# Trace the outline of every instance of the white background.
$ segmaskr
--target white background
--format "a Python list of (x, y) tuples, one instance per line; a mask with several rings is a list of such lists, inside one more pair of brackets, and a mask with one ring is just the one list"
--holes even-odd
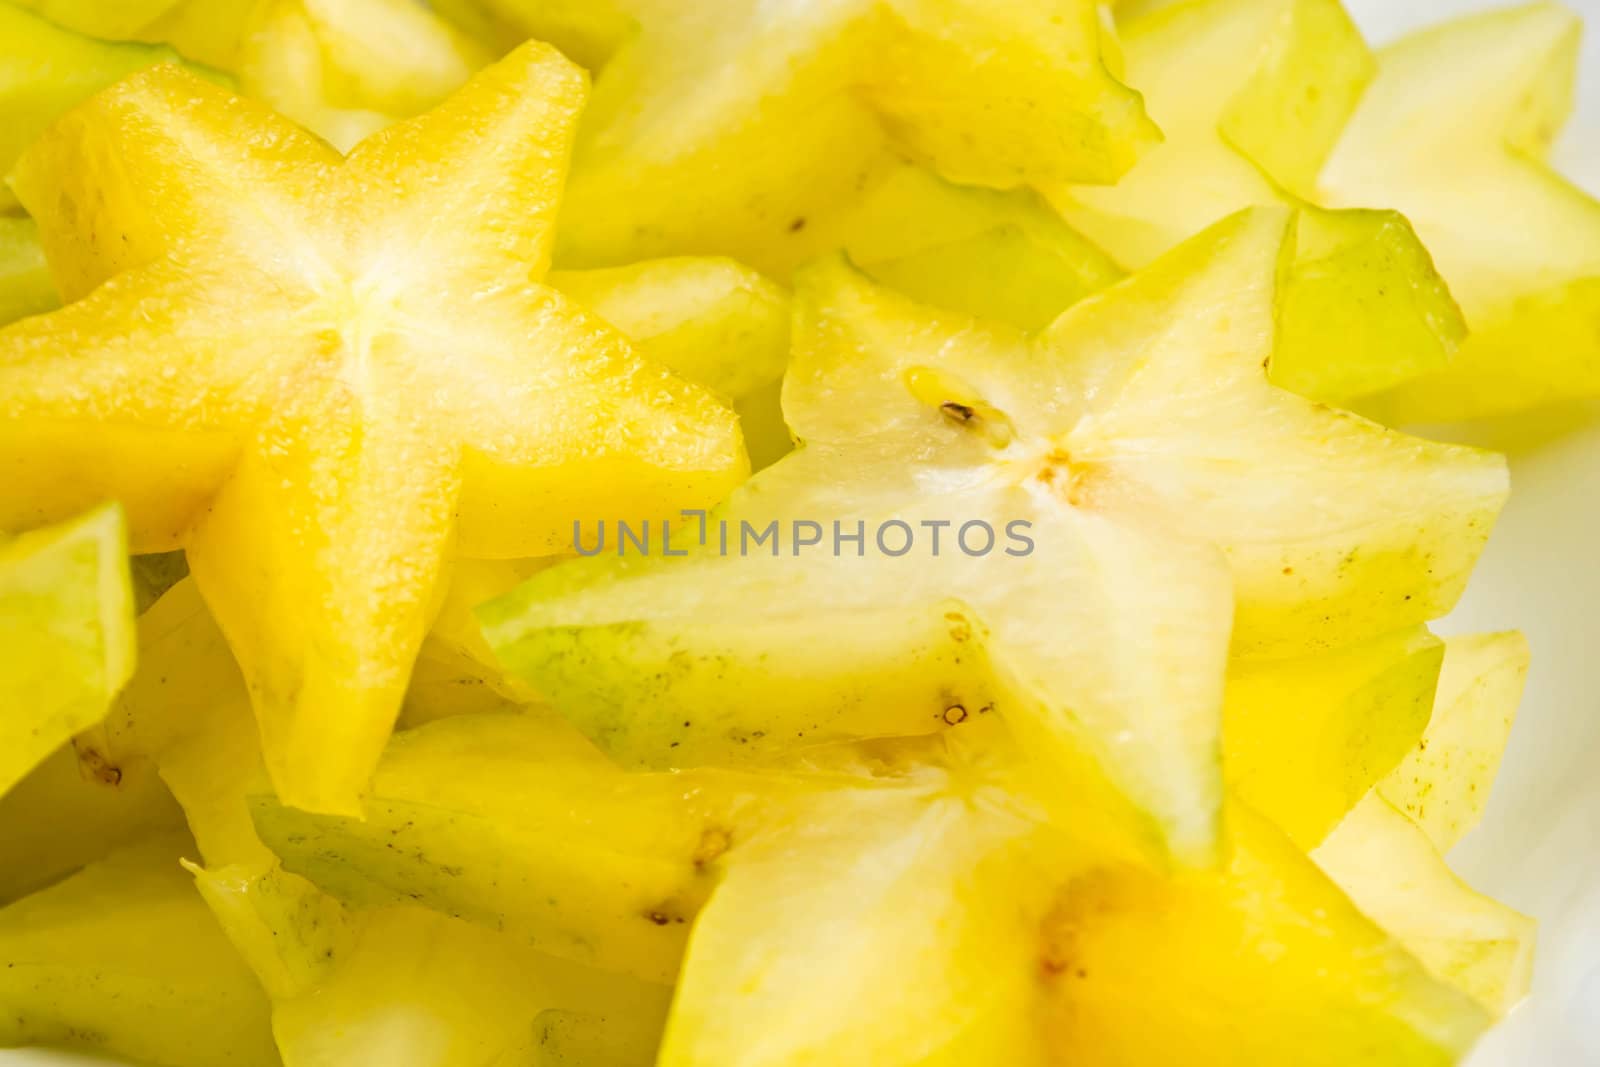
[[(1542, 920), (1540, 956), (1533, 998), (1484, 1043), (1468, 1067), (1600, 1067), (1600, 428), (1600, 424), (1513, 458), (1515, 492), (1462, 608), (1440, 629), (1450, 632), (1520, 628), (1528, 634), (1535, 654), (1528, 692), (1486, 824), (1463, 843), (1453, 860), (1473, 884)], [(1600, 0), (1565, 0), (1589, 20), (1579, 114), (1556, 157), (1564, 169), (1600, 196)], [(1414, 26), (1469, 11), (1504, 5), (1493, 0), (1345, 0), (1375, 46)], [(90, 1062), (50, 1052), (0, 1052), (3, 1067), (39, 1067)]]

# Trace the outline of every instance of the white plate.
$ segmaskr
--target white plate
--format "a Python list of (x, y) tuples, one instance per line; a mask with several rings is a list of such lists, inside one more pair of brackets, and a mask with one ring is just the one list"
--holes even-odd
[[(1534, 666), (1508, 758), (1484, 825), (1463, 843), (1451, 860), (1472, 884), (1541, 920), (1540, 951), (1533, 998), (1486, 1040), (1466, 1067), (1600, 1067), (1600, 536), (1600, 425), (1514, 459), (1514, 495), (1462, 607), (1441, 627), (1446, 633), (1521, 628), (1533, 644)], [(1600, 195), (1600, 0), (1564, 0), (1589, 21), (1579, 113), (1558, 155), (1563, 169)], [(1381, 43), (1412, 27), (1468, 11), (1505, 6), (1505, 0), (1345, 0), (1371, 41)], [(65, 1067), (106, 1062), (40, 1050), (0, 1051), (0, 1067)]]

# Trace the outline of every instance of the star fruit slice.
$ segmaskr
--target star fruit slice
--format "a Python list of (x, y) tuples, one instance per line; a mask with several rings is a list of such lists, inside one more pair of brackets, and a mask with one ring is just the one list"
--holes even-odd
[(135, 658), (134, 622), (123, 515), (116, 505), (106, 505), (64, 525), (34, 531), (0, 543), (0, 645), (6, 652), (0, 667), (0, 795), (12, 788), (74, 734), (104, 718), (115, 695), (133, 673)]
[(58, 306), (58, 298), (38, 236), (36, 225), (30, 219), (0, 217), (0, 326), (36, 314), (51, 310)]
[(265, 776), (242, 675), (191, 581), (179, 582), (141, 621), (142, 666), (104, 730), (103, 746), (124, 766), (135, 760), (153, 760), (181, 802), (208, 868), (192, 867), (200, 892), (273, 1001), (273, 1030), (287, 1067), (332, 1067), (360, 1058), (353, 1049), (382, 1049), (386, 1064), (476, 1067), (527, 1042), (542, 1009), (589, 1016), (622, 1014), (645, 1027), (664, 1016), (667, 991), (555, 961), (494, 933), (412, 907), (350, 912), (307, 881), (283, 871), (255, 835), (246, 798)]
[(438, 105), (490, 61), (490, 54), (423, 6), (404, 0), (267, 0), (254, 5), (235, 68), (242, 92), (265, 102), (346, 152), (372, 133)]
[(181, 834), (130, 846), (88, 866), (67, 880), (0, 911), (0, 1046), (47, 1044), (175, 1067), (215, 1067), (219, 1064), (264, 1067), (278, 1063), (263, 992), (213, 920), (177, 860), (190, 845)]
[(1469, 994), (1498, 1020), (1526, 996), (1531, 985), (1537, 921), (1472, 890), (1455, 876), (1423, 830), (1375, 792), (1368, 795), (1313, 854), (1316, 861), (1367, 916), (1398, 940), (1436, 976)]
[(1218, 752), (1231, 600), (1239, 600), (1232, 649), (1241, 654), (1293, 655), (1416, 624), (1447, 611), (1458, 595), (1507, 489), (1501, 459), (1416, 440), (1274, 389), (1261, 368), (1273, 338), (1274, 278), (1291, 220), (1279, 209), (1260, 209), (1229, 220), (1122, 284), (1079, 304), (1038, 337), (916, 306), (834, 263), (801, 280), (795, 360), (785, 385), (785, 413), (805, 447), (748, 483), (707, 524), (677, 530), (671, 559), (659, 536), (649, 559), (609, 541), (604, 556), (554, 567), (480, 612), (499, 657), (614, 756), (631, 765), (680, 766), (741, 760), (841, 738), (926, 732), (995, 709), (1057, 753), (1087, 796), (1128, 797), (1179, 850), (1203, 849), (1212, 838), (1220, 787)]
[[(1245, 206), (1283, 202), (1304, 209), (1285, 284), (1279, 342), (1270, 367), (1273, 382), (1316, 399), (1341, 405), (1443, 366), (1465, 332), (1460, 312), (1406, 219), (1393, 211), (1320, 211), (1313, 202), (1313, 179), (1373, 73), (1374, 59), (1338, 0), (1186, 0), (1121, 24), (1128, 81), (1139, 88), (1166, 137), (1113, 186), (1058, 186), (1046, 190), (1066, 220), (1129, 269), (1138, 268), (1208, 225)], [(1352, 206), (1388, 208), (1387, 201)]]
[(1529, 670), (1530, 654), (1526, 639), (1518, 632), (1453, 637), (1448, 640), (1432, 716), (1421, 739), (1393, 771), (1377, 784), (1377, 793), (1417, 824), (1440, 852), (1447, 852), (1481, 821), (1505, 750)]
[[(86, 497), (115, 496), (126, 504), (136, 551), (185, 548), (194, 574), (247, 675), (274, 784), (289, 803), (351, 813), (396, 714), (451, 556), (525, 557), (564, 549), (574, 520), (719, 500), (746, 469), (735, 417), (710, 394), (641, 359), (617, 332), (542, 282), (572, 126), (584, 95), (582, 74), (548, 48), (532, 44), (484, 73), (438, 110), (369, 139), (346, 160), (267, 110), (165, 66), (124, 82), (71, 115), (28, 155), (17, 186), (41, 224), (62, 288), (75, 295), (109, 279), (72, 307), (0, 331), (0, 526), (63, 513)], [(106, 212), (78, 213), (79, 195), (106, 199)]]
[[(974, 720), (938, 738), (841, 747), (753, 780), (760, 787), (708, 837), (686, 809), (706, 810), (708, 771), (631, 776), (630, 805), (590, 807), (581, 839), (549, 832), (576, 817), (564, 784), (588, 757), (551, 743), (548, 723), (533, 715), (453, 718), (395, 738), (369, 822), (312, 815), (262, 801), (257, 822), (290, 865), (353, 901), (414, 890), (424, 905), (511, 932), (568, 930), (577, 945), (614, 940), (625, 927), (596, 920), (593, 901), (612, 899), (670, 855), (679, 883), (694, 878), (703, 886), (675, 915), (693, 924), (661, 1063), (917, 1065), (1177, 1062), (1274, 1062), (1303, 1044), (1313, 1064), (1344, 1064), (1358, 1049), (1383, 1049), (1382, 1064), (1447, 1064), (1486, 1022), (1472, 1001), (1436, 981), (1354, 909), (1309, 861), (1261, 821), (1230, 814), (1226, 866), (1176, 876), (1083, 853), (1047, 821), (1049, 810), (994, 719)], [(545, 904), (570, 897), (574, 849), (604, 857), (615, 873), (589, 891), (590, 910)], [(1230, 1025), (1233, 999), (1261, 1006), (1246, 1029)], [(691, 803), (641, 783), (675, 781)], [(679, 823), (692, 832), (640, 833)], [(592, 779), (590, 797), (612, 793)]]
[(1279, 660), (1237, 662), (1230, 667), (1224, 706), (1223, 746), (1225, 777), (1232, 792), (1278, 826), (1304, 851), (1315, 847), (1371, 789), (1413, 751), (1430, 723), (1446, 645), (1422, 628), (1414, 628), (1328, 652)]
[(1108, 180), (1125, 170), (1155, 133), (1134, 93), (1110, 76), (1100, 50), (1102, 27), (1094, 0), (837, 0), (805, 5), (718, 0), (706, 4), (640, 3), (640, 32), (603, 68), (579, 143), (558, 256), (564, 265), (589, 267), (687, 252), (729, 254), (779, 278), (819, 252), (830, 251), (824, 221), (844, 211), (897, 150), (951, 180), (1002, 187), (1070, 180)]
[(1559, 4), (1539, 2), (1463, 18), (1413, 35), (1381, 51), (1378, 73), (1317, 180), (1322, 199), (1333, 204), (1393, 206), (1411, 218), (1465, 314), (1473, 333), (1450, 364), (1381, 398), (1379, 410), (1392, 418), (1434, 421), (1511, 413), (1546, 403), (1600, 396), (1600, 202), (1559, 176), (1544, 157), (1572, 107), (1581, 23), (1577, 16)]
[[(161, 45), (104, 41), (81, 35), (9, 3), (0, 3), (0, 120), (0, 179), (7, 175), (26, 147), (58, 118), (80, 102), (127, 75), (155, 64), (179, 62), (178, 53)], [(0, 211), (16, 207), (16, 200), (11, 190), (0, 181)], [(4, 243), (8, 250), (13, 236), (8, 234)], [(4, 322), (19, 315), (0, 316)], [(0, 298), (0, 311), (7, 303)]]

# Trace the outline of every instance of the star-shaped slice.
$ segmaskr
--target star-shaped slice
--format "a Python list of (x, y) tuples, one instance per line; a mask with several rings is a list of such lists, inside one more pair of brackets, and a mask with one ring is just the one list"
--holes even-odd
[(135, 657), (132, 593), (128, 576), (126, 538), (122, 513), (115, 505), (102, 507), (73, 522), (0, 541), (0, 723), (0, 794), (6, 793), (75, 733), (103, 719), (116, 693), (132, 674)]
[[(1113, 186), (1055, 186), (1045, 190), (1066, 220), (1130, 270), (1142, 266), (1221, 218), (1250, 205), (1286, 203), (1304, 210), (1283, 297), (1281, 339), (1271, 365), (1272, 381), (1314, 399), (1343, 405), (1353, 398), (1375, 393), (1444, 365), (1466, 331), (1459, 311), (1408, 221), (1395, 211), (1317, 211), (1313, 189), (1316, 174), (1373, 74), (1375, 61), (1338, 0), (1186, 0), (1120, 23), (1128, 81), (1143, 93), (1152, 117), (1166, 136)], [(1388, 209), (1386, 200), (1359, 206)]]
[[(1454, 1063), (1489, 1020), (1469, 996), (1435, 976), (1360, 911), (1265, 818), (1238, 804), (1229, 807), (1220, 866), (1171, 872), (1087, 851), (1047, 817), (1041, 778), (993, 718), (967, 723), (940, 737), (829, 749), (736, 786), (726, 772), (624, 774), (562, 741), (558, 729), (536, 715), (449, 718), (400, 736), (383, 763), (367, 822), (312, 815), (261, 801), (256, 824), (287, 865), (344, 899), (372, 904), (404, 898), (578, 957), (639, 965), (674, 947), (685, 954), (659, 1063), (673, 1067), (710, 1063), (763, 1067), (793, 1064), (888, 1065), (1205, 1063), (1207, 1067), (1280, 1062), (1341, 1067), (1363, 1056), (1386, 1066)], [(563, 787), (620, 802), (578, 812)]]
[[(1507, 490), (1503, 460), (1481, 452), (1431, 444), (1319, 406), (1269, 385), (1262, 366), (1273, 345), (1274, 278), (1293, 223), (1287, 211), (1261, 208), (1228, 220), (1132, 278), (1074, 307), (1038, 337), (911, 304), (834, 261), (801, 280), (795, 359), (785, 386), (785, 413), (803, 448), (747, 484), (699, 530), (693, 520), (643, 555), (613, 527), (601, 556), (550, 569), (482, 612), (486, 633), (504, 663), (566, 712), (605, 749), (631, 765), (676, 766), (740, 759), (841, 738), (924, 732), (996, 710), (1062, 758), (1065, 794), (1127, 796), (1179, 850), (1205, 849), (1215, 832), (1222, 677), (1230, 642), (1237, 654), (1260, 655), (1336, 646), (1439, 616), (1455, 602)], [(580, 534), (582, 551), (595, 554), (596, 529)]]
[(779, 277), (828, 246), (823, 223), (849, 205), (899, 153), (953, 180), (998, 187), (1116, 178), (1156, 136), (1136, 94), (1110, 76), (1102, 56), (1099, 5), (1093, 0), (834, 0), (808, 4), (716, 0), (696, 5), (637, 3), (640, 32), (605, 66), (580, 139), (560, 246), (563, 265), (596, 266), (685, 252), (730, 254)]
[(582, 73), (548, 47), (531, 45), (489, 69), (439, 109), (367, 140), (347, 159), (259, 105), (233, 97), (169, 65), (125, 81), (65, 119), (21, 164), (18, 187), (41, 226), (64, 290), (85, 300), (0, 332), (0, 526), (26, 526), (105, 496), (125, 503), (136, 552), (182, 548), (250, 683), (273, 781), (289, 803), (351, 813), (394, 718), (451, 557), (531, 556), (567, 546), (575, 521), (719, 500), (746, 469), (735, 416), (710, 394), (642, 360), (619, 333), (542, 283), (573, 124), (585, 95)]
[(1600, 396), (1600, 202), (1564, 179), (1545, 162), (1548, 150), (1572, 106), (1581, 22), (1560, 4), (1539, 2), (1461, 19), (1407, 38), (1381, 51), (1379, 72), (1319, 176), (1318, 187), (1324, 201), (1339, 205), (1396, 207), (1413, 221), (1465, 314), (1472, 333), (1452, 363), (1381, 398), (1383, 414), (1397, 419), (1438, 420), (1506, 414), (1545, 404)]

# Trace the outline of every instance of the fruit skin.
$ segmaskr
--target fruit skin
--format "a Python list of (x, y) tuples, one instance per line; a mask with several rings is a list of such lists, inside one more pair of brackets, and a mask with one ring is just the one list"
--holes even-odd
[(1191, 871), (1169, 877), (1138, 871), (1093, 871), (1064, 886), (1059, 905), (1044, 923), (1045, 1039), (1058, 1064), (1117, 1067), (1179, 1062), (1209, 1067), (1292, 1062), (1310, 1067), (1342, 1067), (1355, 1062), (1405, 1066), (1456, 1064), (1490, 1022), (1486, 1012), (1464, 995), (1432, 979), (1421, 965), (1365, 918), (1289, 841), (1240, 804), (1229, 808), (1230, 858), (1219, 872)]
[(222, 935), (177, 861), (192, 845), (182, 835), (157, 837), (114, 853), (59, 884), (0, 911), (0, 1045), (42, 1044), (63, 1045), (167, 1067), (269, 1066), (278, 1063), (269, 1027), (267, 1002), (255, 980)]
[(1500, 765), (1528, 673), (1530, 654), (1526, 639), (1518, 632), (1453, 637), (1449, 639), (1431, 719), (1419, 743), (1375, 788), (1382, 797), (1418, 825), (1439, 852), (1446, 853), (1481, 820)]
[(29, 219), (0, 217), (0, 326), (33, 315), (52, 310), (60, 304), (54, 283), (50, 276), (35, 224)]
[[(714, 520), (705, 546), (687, 529), (688, 559), (607, 555), (554, 567), (479, 612), (499, 658), (620, 761), (656, 767), (751, 762), (803, 744), (943, 730), (953, 718), (994, 709), (1019, 728), (1030, 721), (1062, 760), (1064, 779), (1113, 814), (1128, 797), (1149, 823), (1138, 830), (1195, 856), (1207, 849), (1220, 792), (1217, 752), (1228, 601), (1238, 597), (1231, 651), (1242, 657), (1294, 656), (1420, 623), (1453, 605), (1507, 489), (1502, 459), (1408, 438), (1272, 388), (1261, 370), (1272, 343), (1278, 265), (1293, 231), (1284, 212), (1264, 208), (1229, 220), (1129, 280), (1076, 305), (1039, 337), (914, 305), (835, 262), (800, 278), (795, 356), (785, 383), (786, 419), (805, 447), (741, 488), (713, 518), (739, 524), (922, 521), (1033, 522), (1034, 558), (934, 556), (926, 536), (914, 554), (802, 552), (792, 544), (722, 553)], [(1157, 681), (1123, 656), (1129, 646), (1168, 665)]]
[(1368, 795), (1312, 855), (1321, 868), (1350, 895), (1356, 906), (1415, 955), (1434, 974), (1470, 995), (1498, 1020), (1526, 996), (1532, 983), (1536, 921), (1473, 891), (1455, 876), (1423, 830), (1375, 792)]
[(0, 644), (8, 656), (0, 675), (0, 794), (7, 792), (76, 733), (104, 718), (113, 697), (133, 673), (135, 657), (132, 593), (128, 574), (126, 530), (121, 508), (106, 504), (72, 522), (27, 533), (0, 545)]
[(1224, 706), (1223, 744), (1225, 776), (1232, 792), (1270, 820), (1304, 851), (1315, 847), (1383, 779), (1416, 747), (1429, 723), (1445, 651), (1444, 643), (1419, 627), (1309, 657), (1235, 663), (1230, 671)]
[[(1338, 0), (1188, 0), (1124, 21), (1122, 37), (1130, 81), (1144, 92), (1152, 114), (1167, 136), (1114, 185), (1047, 186), (1046, 192), (1068, 222), (1108, 251), (1125, 269), (1137, 269), (1191, 235), (1247, 205), (1282, 203), (1302, 210), (1294, 256), (1286, 263), (1279, 336), (1269, 365), (1272, 382), (1317, 400), (1342, 406), (1444, 366), (1466, 333), (1460, 312), (1409, 222), (1394, 210), (1325, 211), (1318, 204), (1314, 178), (1374, 72), (1375, 62)], [(1375, 208), (1392, 206), (1382, 199), (1340, 206)]]
[[(731, 255), (781, 280), (798, 264), (833, 248), (820, 237), (881, 169), (896, 167), (897, 152), (954, 180), (1009, 188), (1051, 179), (1109, 180), (1156, 136), (1135, 95), (1110, 75), (1101, 56), (1098, 6), (1090, 0), (977, 3), (970, 0), (836, 0), (824, 4), (776, 6), (736, 0), (697, 5), (640, 4), (640, 31), (602, 70), (577, 153), (558, 259), (564, 266), (593, 267), (684, 253)], [(703, 71), (727, 70), (725, 78), (706, 80)]]
[(1472, 333), (1448, 365), (1373, 399), (1372, 410), (1389, 420), (1432, 422), (1493, 416), (1600, 395), (1600, 203), (1553, 171), (1545, 161), (1550, 145), (1572, 108), (1581, 21), (1557, 3), (1532, 3), (1454, 20), (1409, 36), (1379, 52), (1379, 71), (1317, 180), (1322, 202), (1335, 205), (1383, 204), (1403, 211), (1412, 220), (1465, 314)]
[[(0, 522), (31, 520), (103, 493), (127, 505), (135, 550), (181, 548), (248, 677), (275, 786), (293, 804), (351, 813), (396, 715), (451, 557), (527, 557), (565, 549), (575, 520), (622, 511), (657, 512), (719, 499), (747, 469), (734, 415), (710, 394), (641, 359), (621, 335), (534, 278), (544, 273), (571, 130), (584, 97), (583, 75), (548, 48), (531, 44), (484, 73), (438, 110), (375, 135), (345, 160), (280, 118), (165, 66), (123, 82), (72, 114), (28, 154), (17, 185), (33, 210), (65, 292), (88, 298), (0, 333), (0, 463), (9, 473), (0, 496)], [(389, 266), (402, 251), (415, 270), (395, 276)]]
[[(9, 3), (0, 3), (0, 118), (0, 178), (7, 176), (25, 149), (59, 117), (84, 100), (127, 75), (156, 64), (180, 62), (178, 54), (165, 46), (97, 40), (69, 31)], [(0, 213), (17, 207), (17, 201), (11, 189), (0, 183)], [(8, 234), (6, 243), (20, 238)]]

